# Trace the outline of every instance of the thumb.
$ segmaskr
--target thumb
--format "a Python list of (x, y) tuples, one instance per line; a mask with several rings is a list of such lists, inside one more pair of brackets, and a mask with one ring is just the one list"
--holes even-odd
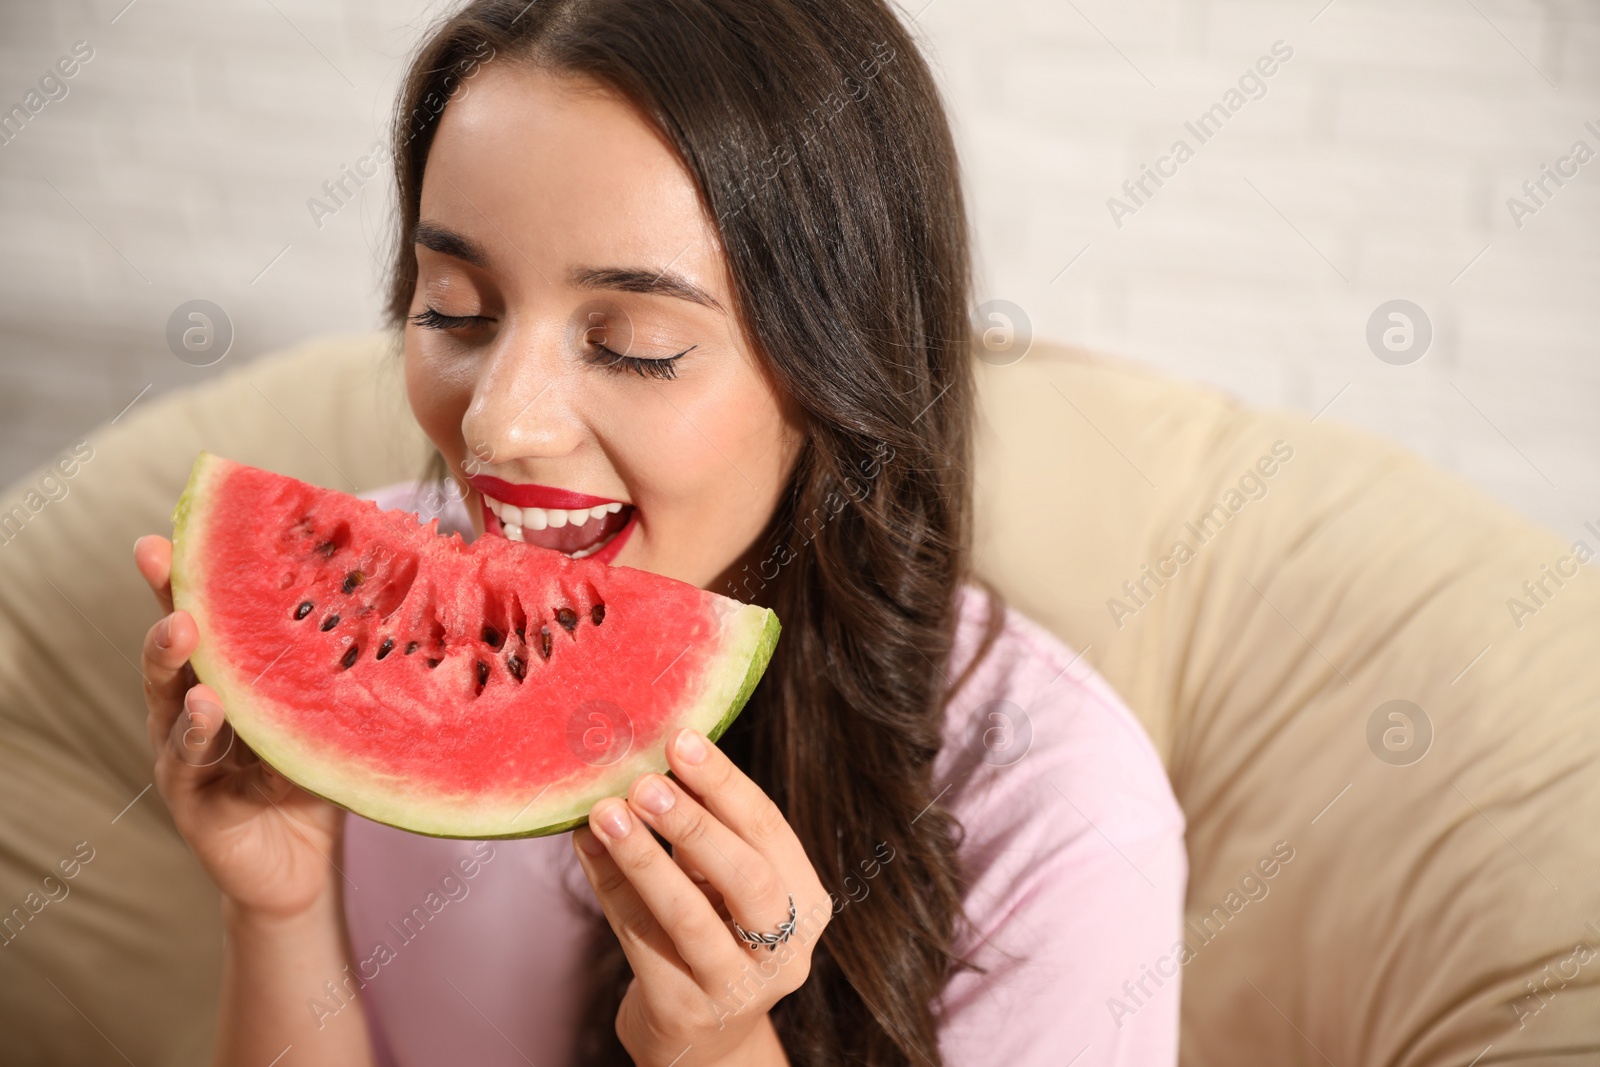
[(177, 777), (189, 779), (204, 777), (207, 770), (216, 767), (230, 752), (234, 742), (234, 734), (214, 691), (207, 686), (194, 686), (185, 695), (183, 707), (174, 720), (168, 736), (169, 747), (179, 764), (175, 769)]

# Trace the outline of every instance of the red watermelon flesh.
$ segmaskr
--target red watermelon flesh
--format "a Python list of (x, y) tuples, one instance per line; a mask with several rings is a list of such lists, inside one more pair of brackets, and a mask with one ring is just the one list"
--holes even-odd
[(624, 793), (638, 774), (665, 770), (664, 739), (682, 725), (717, 739), (739, 713), (770, 659), (780, 627), (774, 614), (666, 577), (487, 536), (469, 543), (403, 511), (381, 511), (375, 503), (202, 453), (176, 511), (172, 582), (175, 605), (192, 613), (202, 636), (192, 662), (198, 677), (218, 691), (237, 736), (292, 782), (368, 818), (419, 833), (468, 839), (553, 834), (582, 823), (595, 800)]

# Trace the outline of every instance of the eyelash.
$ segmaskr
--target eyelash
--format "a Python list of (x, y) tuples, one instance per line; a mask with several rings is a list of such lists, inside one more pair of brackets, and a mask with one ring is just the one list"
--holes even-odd
[(605, 369), (623, 373), (631, 371), (643, 377), (670, 380), (676, 377), (675, 363), (696, 346), (692, 346), (673, 356), (649, 359), (624, 355), (615, 352), (603, 345), (595, 344), (600, 358), (590, 357), (590, 362)]
[[(599, 355), (589, 358), (589, 362), (604, 369), (620, 373), (633, 372), (642, 377), (670, 380), (676, 377), (675, 363), (698, 346), (693, 345), (681, 352), (669, 357), (647, 359), (618, 353), (603, 345), (595, 344)], [(411, 322), (421, 328), (445, 331), (474, 326), (486, 321), (483, 316), (447, 316), (430, 307), (410, 317)]]
[(422, 328), (445, 331), (478, 325), (485, 320), (482, 316), (447, 316), (428, 306), (425, 310), (410, 317), (409, 321)]

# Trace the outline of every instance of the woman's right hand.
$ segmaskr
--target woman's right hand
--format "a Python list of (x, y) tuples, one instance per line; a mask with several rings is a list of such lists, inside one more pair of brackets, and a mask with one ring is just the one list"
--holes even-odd
[(167, 615), (150, 628), (144, 641), (142, 662), (150, 741), (156, 757), (155, 782), (183, 838), (234, 908), (265, 918), (286, 918), (302, 914), (338, 891), (336, 861), (343, 834), (343, 810), (295, 786), (268, 766), (232, 731), (215, 690), (196, 681), (187, 662), (200, 641), (197, 624), (187, 612), (173, 610), (170, 582), (172, 544), (167, 538), (151, 535), (136, 541), (135, 562)]

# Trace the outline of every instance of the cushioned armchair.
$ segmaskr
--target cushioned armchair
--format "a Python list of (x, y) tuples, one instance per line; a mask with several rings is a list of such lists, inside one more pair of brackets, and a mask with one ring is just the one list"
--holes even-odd
[[(1570, 546), (1397, 448), (1332, 424), (1244, 410), (1215, 394), (1061, 349), (1038, 346), (1018, 365), (980, 368), (984, 408), (978, 479), (981, 569), (1014, 603), (1084, 654), (1122, 694), (1153, 736), (1190, 824), (1187, 942), (1129, 972), (1130, 987), (1105, 990), (1108, 1013), (1138, 1012), (1149, 973), (1181, 973), (1185, 1064), (1483, 1065), (1600, 1063), (1600, 578), (1580, 563), (1600, 547), (1600, 530)], [(324, 340), (248, 365), (191, 392), (146, 402), (0, 496), (0, 733), (0, 1043), (6, 1063), (201, 1064), (209, 1053), (222, 946), (217, 896), (173, 828), (152, 782), (138, 664), (140, 641), (157, 610), (130, 562), (135, 536), (161, 530), (201, 448), (351, 492), (419, 475), (426, 449), (404, 408), (397, 357), (380, 336)]]

